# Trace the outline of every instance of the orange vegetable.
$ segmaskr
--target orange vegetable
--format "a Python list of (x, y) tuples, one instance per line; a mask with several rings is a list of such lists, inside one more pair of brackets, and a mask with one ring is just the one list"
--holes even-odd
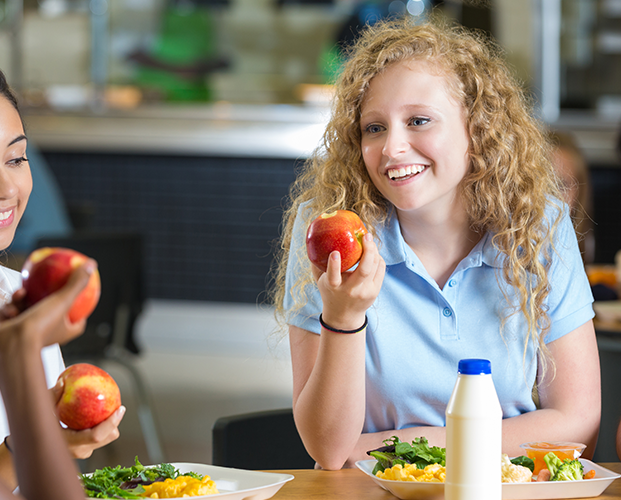
[(591, 470), (587, 472), (587, 473), (583, 475), (583, 479), (593, 479), (595, 476), (595, 471), (596, 470), (592, 469)]

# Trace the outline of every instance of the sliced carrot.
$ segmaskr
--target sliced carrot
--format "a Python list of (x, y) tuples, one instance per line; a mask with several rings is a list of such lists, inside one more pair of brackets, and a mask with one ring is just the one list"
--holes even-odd
[(591, 479), (595, 477), (595, 473), (596, 474), (594, 468), (587, 472), (587, 473), (583, 475), (583, 479)]

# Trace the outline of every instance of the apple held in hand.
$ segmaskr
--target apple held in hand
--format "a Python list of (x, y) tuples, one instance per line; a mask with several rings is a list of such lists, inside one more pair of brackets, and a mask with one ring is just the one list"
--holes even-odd
[(56, 406), (57, 417), (69, 428), (75, 430), (89, 429), (105, 420), (120, 407), (121, 403), (120, 391), (115, 381), (108, 373), (96, 366), (86, 363), (79, 363), (70, 366), (63, 371), (59, 377), (62, 383), (63, 392)]
[[(26, 291), (26, 303), (28, 307), (63, 287), (69, 279), (70, 274), (87, 260), (86, 256), (72, 249), (45, 247), (33, 251), (26, 260), (22, 269), (23, 286)], [(96, 269), (91, 275), (88, 283), (76, 298), (69, 312), (69, 320), (73, 323), (89, 316), (95, 308), (99, 300), (101, 287), (99, 273)]]
[(339, 250), (341, 257), (341, 272), (348, 270), (360, 260), (363, 251), (362, 240), (367, 231), (359, 216), (350, 210), (335, 210), (337, 211), (322, 214), (311, 223), (308, 229), (306, 239), (307, 252), (310, 261), (325, 272), (327, 268), (328, 259), (331, 252)]

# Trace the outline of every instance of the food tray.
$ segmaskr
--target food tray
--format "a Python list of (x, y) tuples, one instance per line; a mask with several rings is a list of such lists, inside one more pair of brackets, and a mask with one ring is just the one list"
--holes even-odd
[[(584, 467), (584, 472), (594, 469), (596, 474), (595, 478), (581, 481), (557, 481), (521, 483), (502, 483), (502, 500), (545, 500), (598, 497), (617, 478), (621, 475), (607, 469), (585, 459), (579, 459)], [(398, 498), (404, 500), (444, 500), (444, 483), (424, 483), (381, 479), (373, 475), (372, 471), (378, 461), (371, 459), (356, 462), (356, 466), (372, 479), (377, 484), (390, 492)]]

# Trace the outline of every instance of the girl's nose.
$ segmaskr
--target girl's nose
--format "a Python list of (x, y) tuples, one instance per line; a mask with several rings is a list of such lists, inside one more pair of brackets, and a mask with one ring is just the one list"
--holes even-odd
[(393, 158), (403, 153), (408, 149), (409, 145), (406, 139), (405, 135), (401, 130), (392, 128), (394, 129), (390, 129), (386, 135), (386, 141), (383, 148), (382, 152), (385, 156)]
[(9, 199), (14, 197), (17, 193), (17, 187), (10, 174), (6, 170), (5, 168), (0, 167), (0, 199)]

